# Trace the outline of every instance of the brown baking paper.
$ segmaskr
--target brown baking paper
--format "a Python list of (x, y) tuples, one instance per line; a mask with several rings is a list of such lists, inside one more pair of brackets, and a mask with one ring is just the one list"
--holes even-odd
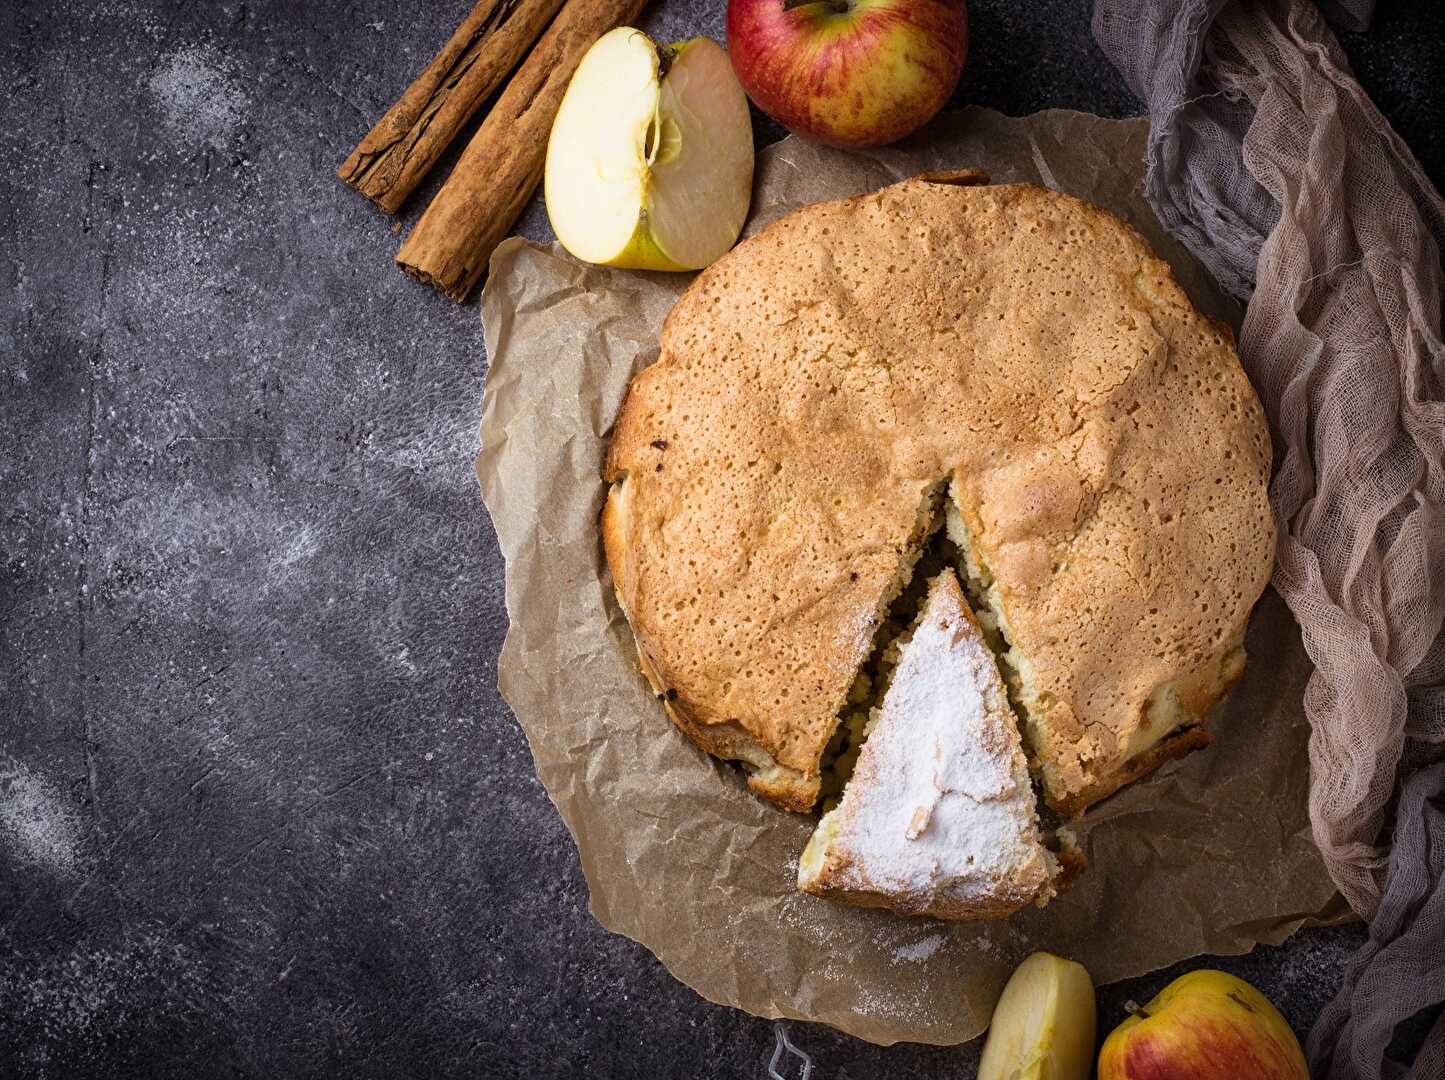
[[(635, 649), (601, 554), (597, 524), (605, 493), (600, 477), (607, 438), (632, 374), (654, 360), (662, 318), (691, 277), (582, 266), (561, 252), (512, 239), (495, 252), (482, 302), (489, 366), (476, 471), (506, 559), (506, 604), (512, 623), (500, 658), (499, 685), (527, 734), (539, 776), (575, 839), (598, 921), (652, 949), (672, 973), (708, 999), (756, 1014), (824, 1022), (874, 1042), (958, 1043), (981, 1033), (1010, 968), (1031, 950), (1046, 949), (1083, 961), (1100, 983), (1136, 975), (1200, 953), (1238, 953), (1282, 938), (1330, 907), (1333, 891), (1311, 841), (1306, 809), (1308, 728), (1300, 705), (1308, 664), (1291, 617), (1272, 592), (1259, 605), (1248, 638), (1250, 661), (1242, 682), (1214, 721), (1214, 744), (1093, 808), (1077, 828), (1091, 866), (1074, 887), (1051, 904), (1001, 921), (952, 924), (845, 907), (795, 891), (796, 863), (816, 820), (778, 810), (747, 792), (737, 769), (704, 755), (670, 724), (639, 673)], [(759, 155), (752, 230), (805, 203), (866, 192), (922, 171), (982, 167), (997, 182), (1033, 180), (1119, 212), (1144, 233), (1203, 310), (1234, 322), (1237, 312), (1184, 250), (1163, 233), (1139, 194), (1147, 124), (1054, 110), (1019, 119), (971, 108), (941, 119), (903, 146), (860, 153), (833, 151), (790, 137)]]

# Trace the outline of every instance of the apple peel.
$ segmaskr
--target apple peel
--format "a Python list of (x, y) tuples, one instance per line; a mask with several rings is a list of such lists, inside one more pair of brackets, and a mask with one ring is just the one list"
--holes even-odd
[(1199, 1080), (1309, 1080), (1308, 1068), (1298, 1042), (1287, 1021), (1264, 995), (1244, 980), (1214, 969), (1200, 969), (1176, 978), (1143, 1007), (1131, 1006), (1131, 1015), (1109, 1034), (1103, 1045), (1098, 1062), (1099, 1080), (1161, 1080), (1186, 1075)]

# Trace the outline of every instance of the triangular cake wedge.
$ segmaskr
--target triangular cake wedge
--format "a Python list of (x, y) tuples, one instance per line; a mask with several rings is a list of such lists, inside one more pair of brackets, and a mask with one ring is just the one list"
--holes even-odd
[(1044, 904), (1054, 895), (1061, 862), (1044, 846), (1037, 823), (1035, 798), (1016, 722), (999, 671), (952, 570), (934, 577), (910, 637), (902, 641), (895, 670), (880, 705), (874, 711), (857, 763), (837, 806), (823, 817), (800, 861), (797, 885), (806, 892), (849, 903), (947, 919), (1001, 917), (1031, 903)]

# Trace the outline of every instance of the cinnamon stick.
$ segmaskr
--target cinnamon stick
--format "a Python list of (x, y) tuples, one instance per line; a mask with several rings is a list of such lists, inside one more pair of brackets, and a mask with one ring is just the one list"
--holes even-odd
[(646, 0), (569, 0), (514, 76), (470, 142), (457, 165), (397, 254), (396, 261), (406, 273), (433, 285), (455, 301), (463, 301), (484, 270), (493, 250), (508, 233), (541, 179), (549, 133), (572, 73), (587, 50), (607, 31), (636, 19)]
[(437, 55), (338, 168), (338, 176), (388, 212), (395, 213), (459, 131), (539, 37), (564, 0), (480, 0)]

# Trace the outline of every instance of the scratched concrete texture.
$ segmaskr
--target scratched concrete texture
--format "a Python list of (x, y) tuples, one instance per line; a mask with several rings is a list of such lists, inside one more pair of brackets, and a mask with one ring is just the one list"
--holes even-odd
[[(0, 448), (0, 1077), (761, 1076), (775, 1035), (770, 1024), (701, 1001), (641, 948), (592, 922), (573, 844), (533, 774), (526, 744), (494, 685), (505, 622), (499, 555), (471, 473), (485, 360), (476, 304), (458, 307), (402, 276), (390, 263), (400, 238), (380, 214), (334, 178), (334, 167), (462, 17), (471, 0), (401, 6), (386, 0), (8, 2), (0, 13)], [(1018, 113), (1055, 105), (1129, 116), (1138, 106), (1091, 43), (1083, 3), (978, 0), (971, 62), (956, 99)], [(1376, 30), (1344, 39), (1362, 78), (1439, 181), (1445, 56), (1438, 15), (1385, 1)], [(1220, 962), (1269, 992), (1301, 1031), (1323, 1006), (1360, 929), (1304, 932), (1283, 947)], [(971, 1076), (978, 1049), (874, 1048), (818, 1027), (792, 1025), (823, 1077)], [(644, 21), (661, 39), (723, 34), (722, 0), (659, 0)], [(1166, 971), (1102, 993), (1104, 1024), (1175, 974)], [(536, 203), (519, 226), (530, 237), (549, 236)], [(438, 182), (435, 177), (402, 217), (409, 224)], [(760, 142), (781, 133), (758, 117)]]

